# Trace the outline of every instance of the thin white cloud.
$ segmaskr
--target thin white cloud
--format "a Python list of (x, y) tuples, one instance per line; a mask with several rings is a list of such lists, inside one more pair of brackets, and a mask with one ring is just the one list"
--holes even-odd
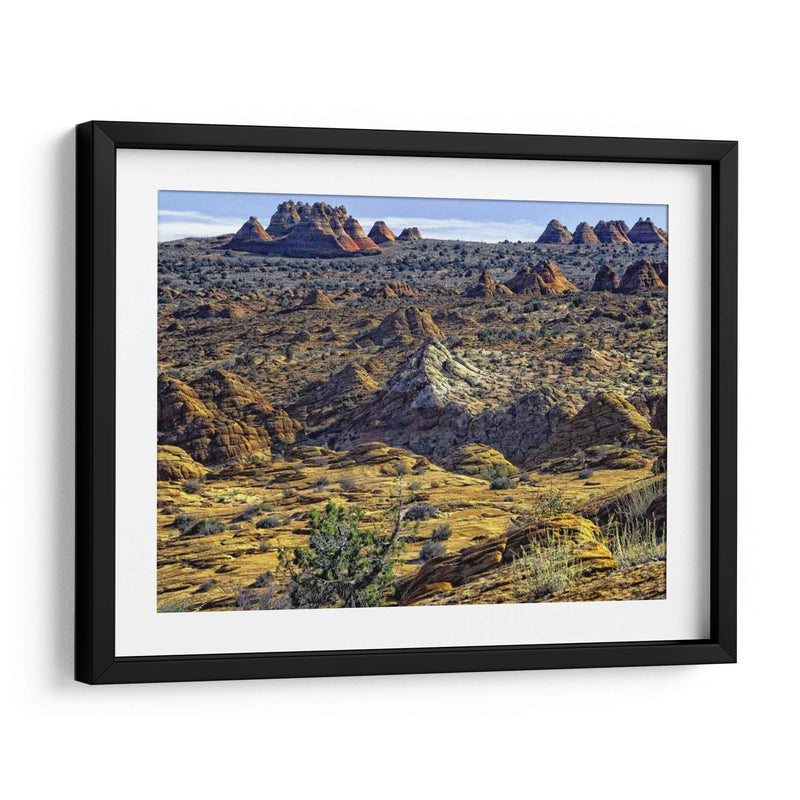
[[(506, 240), (515, 241), (533, 241), (544, 231), (544, 226), (525, 220), (519, 220), (506, 222), (487, 220), (470, 220), (455, 218), (446, 219), (387, 217), (383, 220), (397, 235), (405, 227), (418, 227), (423, 237), (439, 239), (457, 239), (469, 241), (497, 242)], [(367, 233), (375, 220), (369, 221), (368, 225), (362, 219), (362, 225)]]
[(235, 232), (242, 224), (244, 220), (239, 218), (225, 217), (220, 217), (200, 212), (187, 210), (182, 211), (159, 209), (158, 236), (158, 241), (168, 241), (190, 237), (210, 237)]

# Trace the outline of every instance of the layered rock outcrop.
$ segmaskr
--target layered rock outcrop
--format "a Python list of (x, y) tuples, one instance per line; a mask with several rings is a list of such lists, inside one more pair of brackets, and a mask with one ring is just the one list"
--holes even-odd
[(608, 244), (623, 243), (632, 243), (627, 234), (629, 230), (626, 223), (622, 220), (608, 221), (602, 220), (593, 228), (599, 242)]
[(214, 465), (245, 458), (256, 453), (269, 452), (271, 440), (267, 431), (213, 412), (201, 399), (192, 387), (176, 378), (162, 374), (158, 378), (158, 428), (160, 445), (177, 445), (204, 465)]
[(576, 244), (587, 244), (592, 245), (599, 244), (600, 240), (593, 229), (588, 223), (584, 221), (579, 224), (572, 235), (572, 241)]
[(179, 481), (202, 478), (208, 473), (208, 469), (193, 459), (186, 451), (179, 447), (171, 445), (157, 445), (157, 481)]
[(420, 603), (433, 596), (468, 583), (478, 577), (509, 565), (529, 548), (556, 546), (564, 558), (580, 564), (580, 575), (585, 576), (616, 569), (617, 563), (603, 541), (599, 527), (589, 520), (572, 514), (562, 514), (543, 520), (537, 520), (503, 535), (463, 549), (458, 552), (427, 561), (415, 574), (397, 583), (397, 595), (401, 605)]
[(534, 266), (527, 266), (522, 269), (511, 279), (504, 284), (515, 294), (532, 294), (544, 296), (561, 294), (569, 292), (578, 292), (577, 287), (566, 278), (554, 262), (547, 260), (542, 260)]
[(366, 292), (366, 296), (378, 298), (389, 299), (404, 297), (416, 297), (417, 293), (409, 284), (403, 281), (391, 281), (371, 288)]
[(612, 445), (617, 448), (631, 448), (641, 450), (656, 456), (666, 444), (664, 436), (652, 427), (630, 402), (614, 392), (599, 392), (574, 416), (561, 423), (545, 444), (530, 453), (525, 462), (526, 468), (539, 468), (544, 462), (571, 457), (578, 452), (603, 445)]
[(405, 346), (428, 339), (439, 339), (442, 335), (441, 331), (436, 324), (427, 310), (421, 310), (414, 305), (404, 309), (399, 309), (386, 317), (377, 328), (360, 337), (359, 342), (370, 342), (383, 347), (400, 345)]
[(422, 240), (422, 235), (417, 227), (408, 227), (403, 229), (397, 237), (397, 241), (410, 242)]
[(573, 238), (569, 230), (558, 220), (552, 219), (548, 224), (543, 232), (536, 241), (537, 244), (562, 244), (572, 242)]
[(395, 235), (384, 221), (378, 220), (373, 225), (368, 235), (371, 240), (379, 245), (385, 245), (394, 243), (396, 239)]
[(243, 245), (260, 244), (263, 242), (272, 240), (272, 236), (265, 230), (259, 221), (256, 216), (251, 216), (241, 227), (232, 238), (228, 245), (229, 249), (240, 249)]
[(639, 260), (627, 268), (621, 280), (617, 291), (622, 294), (632, 294), (655, 290), (664, 290), (666, 286), (659, 275), (658, 267), (662, 266), (649, 260)]
[(639, 244), (665, 243), (667, 239), (663, 232), (657, 227), (650, 217), (643, 219), (640, 217), (637, 222), (630, 230), (628, 236), (631, 242)]
[(365, 234), (358, 220), (351, 216), (348, 216), (344, 224), (344, 230), (355, 243), (361, 251), (365, 250), (378, 251), (381, 250), (376, 243)]

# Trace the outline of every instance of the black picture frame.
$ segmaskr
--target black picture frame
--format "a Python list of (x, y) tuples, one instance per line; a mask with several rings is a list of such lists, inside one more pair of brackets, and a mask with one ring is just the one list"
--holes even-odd
[[(718, 141), (300, 128), (92, 121), (77, 126), (77, 215), (76, 630), (75, 679), (90, 684), (407, 673), (728, 663), (736, 661), (736, 481), (737, 213), (738, 149), (736, 141)], [(703, 640), (305, 652), (211, 654), (122, 657), (115, 656), (115, 335), (116, 153), (121, 148), (177, 150), (271, 152), (710, 165), (711, 169), (711, 319), (710, 500), (710, 638)]]

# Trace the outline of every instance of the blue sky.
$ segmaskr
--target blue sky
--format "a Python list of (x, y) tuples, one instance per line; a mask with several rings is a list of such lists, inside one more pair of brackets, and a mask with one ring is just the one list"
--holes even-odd
[(536, 240), (551, 218), (557, 218), (572, 231), (583, 220), (594, 226), (598, 220), (624, 219), (630, 227), (641, 217), (651, 217), (657, 226), (667, 229), (667, 205), (574, 203), (566, 202), (439, 199), (394, 197), (168, 191), (159, 191), (158, 240), (165, 241), (191, 236), (209, 236), (235, 232), (249, 216), (257, 216), (265, 228), (279, 203), (290, 198), (311, 203), (323, 200), (332, 205), (345, 205), (350, 213), (357, 218), (367, 234), (375, 220), (383, 219), (396, 234), (404, 227), (417, 226), (424, 237), (493, 242), (505, 240)]

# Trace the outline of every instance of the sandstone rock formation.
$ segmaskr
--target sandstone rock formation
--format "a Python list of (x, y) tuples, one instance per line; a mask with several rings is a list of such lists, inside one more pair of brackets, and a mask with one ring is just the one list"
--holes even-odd
[(509, 475), (516, 472), (516, 467), (504, 457), (502, 453), (487, 445), (478, 443), (469, 443), (457, 447), (448, 454), (442, 461), (442, 466), (449, 471), (471, 476), (479, 476), (487, 473), (491, 474), (498, 469)]
[(570, 243), (573, 237), (567, 228), (558, 220), (552, 219), (548, 224), (543, 232), (536, 241), (537, 244), (555, 244)]
[(221, 416), (247, 423), (257, 428), (266, 429), (272, 440), (289, 444), (294, 442), (302, 428), (301, 424), (289, 416), (283, 409), (275, 408), (259, 390), (248, 380), (232, 372), (221, 369), (213, 369), (191, 381), (191, 386), (209, 410), (217, 416)]
[(308, 385), (301, 390), (296, 401), (290, 406), (289, 411), (294, 415), (303, 417), (313, 428), (330, 425), (342, 414), (355, 408), (377, 392), (380, 386), (362, 366), (350, 363), (326, 381), (317, 381)]
[(259, 244), (265, 241), (269, 241), (273, 238), (263, 227), (255, 216), (251, 216), (241, 227), (232, 238), (227, 246), (229, 249), (242, 249), (242, 245), (249, 245), (254, 243)]
[(380, 249), (376, 243), (365, 234), (358, 220), (351, 216), (348, 216), (343, 226), (345, 231), (358, 247), (361, 250), (379, 251)]
[(397, 239), (397, 241), (409, 242), (414, 241), (419, 241), (423, 238), (418, 228), (416, 227), (409, 227), (403, 229)]
[(456, 553), (427, 561), (414, 575), (397, 583), (397, 593), (402, 606), (421, 602), (434, 595), (469, 583), (472, 579), (510, 564), (528, 548), (550, 546), (554, 544), (568, 544), (565, 556), (580, 563), (582, 576), (604, 572), (616, 568), (617, 564), (601, 537), (600, 529), (590, 520), (571, 514), (563, 514), (544, 520), (537, 520), (503, 535), (463, 549)]
[(278, 208), (271, 218), (267, 231), (272, 237), (280, 237), (286, 235), (301, 219), (298, 209), (293, 200), (288, 200), (279, 204)]
[(509, 295), (514, 294), (505, 284), (497, 284), (487, 269), (483, 269), (476, 285), (468, 289), (465, 293), (465, 297), (476, 297), (486, 299), (490, 299), (499, 294)]
[(572, 236), (572, 240), (574, 244), (599, 244), (600, 240), (590, 225), (586, 222), (581, 222), (576, 228)]
[(595, 234), (600, 242), (609, 244), (620, 243), (632, 243), (628, 236), (628, 226), (623, 220), (609, 221), (602, 220), (597, 223), (594, 229)]
[(655, 243), (663, 243), (667, 241), (666, 238), (649, 216), (645, 221), (640, 217), (636, 224), (630, 230), (628, 236), (631, 242), (640, 244)]
[(384, 347), (401, 345), (405, 346), (427, 339), (439, 339), (443, 335), (427, 310), (421, 310), (414, 305), (404, 309), (399, 309), (386, 317), (378, 327), (361, 337), (359, 341), (368, 341)]
[(594, 282), (591, 291), (596, 292), (604, 291), (609, 292), (615, 292), (618, 288), (620, 283), (620, 279), (612, 267), (608, 264), (603, 264), (595, 275)]
[(416, 297), (417, 293), (409, 284), (403, 281), (392, 281), (373, 287), (366, 292), (367, 297), (374, 297), (387, 299), (403, 297)]
[(157, 481), (180, 481), (201, 478), (208, 474), (208, 469), (194, 460), (186, 451), (179, 447), (170, 445), (157, 445)]
[(266, 431), (212, 412), (199, 397), (193, 388), (176, 378), (162, 374), (158, 378), (158, 428), (160, 445), (177, 445), (203, 464), (213, 465), (247, 457), (255, 453), (269, 452), (271, 439)]
[(611, 445), (642, 450), (650, 454), (655, 454), (667, 444), (662, 434), (653, 428), (634, 406), (618, 394), (611, 392), (599, 392), (573, 417), (562, 422), (544, 445), (531, 452), (525, 462), (526, 468), (535, 468), (547, 461), (572, 456), (578, 451), (602, 445)]
[(431, 458), (440, 458), (449, 454), (453, 447), (466, 441), (469, 423), (480, 406), (473, 393), (485, 385), (487, 378), (475, 366), (452, 354), (440, 341), (428, 340), (402, 364), (370, 402), (360, 407), (337, 426), (336, 449), (347, 449), (357, 443), (378, 441), (408, 449)]
[(384, 221), (378, 220), (373, 225), (368, 235), (371, 240), (377, 244), (380, 245), (392, 244), (396, 239), (396, 235), (392, 232)]
[(314, 289), (306, 295), (302, 301), (300, 308), (309, 309), (329, 310), (334, 308), (334, 304), (329, 296), (319, 289)]
[(658, 273), (657, 264), (649, 260), (639, 260), (626, 269), (617, 291), (623, 294), (632, 294), (666, 288)]
[(534, 266), (527, 266), (522, 269), (511, 279), (504, 284), (515, 294), (534, 294), (543, 296), (560, 294), (568, 292), (578, 292), (577, 287), (568, 280), (554, 262), (547, 260), (542, 260)]

